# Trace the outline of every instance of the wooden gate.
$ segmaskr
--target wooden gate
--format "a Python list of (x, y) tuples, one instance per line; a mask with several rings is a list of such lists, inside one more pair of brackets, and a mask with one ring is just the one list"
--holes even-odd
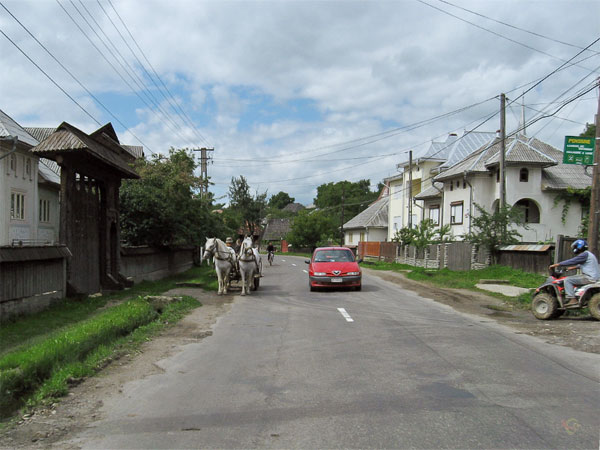
[(450, 270), (461, 271), (466, 271), (471, 269), (471, 262), (472, 244), (468, 242), (455, 242), (447, 245), (447, 266)]

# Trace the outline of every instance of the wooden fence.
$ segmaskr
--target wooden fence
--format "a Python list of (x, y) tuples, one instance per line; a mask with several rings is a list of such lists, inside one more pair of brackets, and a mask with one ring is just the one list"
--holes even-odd
[[(67, 259), (71, 258), (71, 253), (66, 246), (45, 246), (43, 247), (0, 247), (0, 321), (4, 321), (18, 315), (29, 314), (43, 310), (59, 300), (67, 296)], [(121, 274), (136, 283), (145, 280), (155, 280), (190, 269), (194, 262), (195, 251), (193, 247), (166, 249), (156, 249), (147, 247), (125, 248), (121, 248)], [(73, 266), (72, 271), (78, 270)]]

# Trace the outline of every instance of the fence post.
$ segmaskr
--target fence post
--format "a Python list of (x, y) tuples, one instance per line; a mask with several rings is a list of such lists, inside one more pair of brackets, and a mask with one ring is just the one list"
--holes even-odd
[(556, 242), (554, 258), (554, 263), (557, 263), (561, 261), (562, 255), (562, 247), (564, 239), (564, 235), (560, 234), (558, 234), (556, 238)]
[(443, 267), (441, 268), (447, 268), (448, 266), (448, 252), (450, 244), (449, 243), (445, 243), (447, 244), (444, 244), (444, 250)]

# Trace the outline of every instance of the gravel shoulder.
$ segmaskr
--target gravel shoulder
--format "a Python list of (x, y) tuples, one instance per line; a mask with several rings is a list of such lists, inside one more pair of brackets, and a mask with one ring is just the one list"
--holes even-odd
[[(30, 415), (23, 417), (14, 425), (7, 428), (0, 436), (0, 449), (78, 449), (77, 444), (67, 440), (96, 421), (104, 398), (119, 392), (124, 384), (163, 371), (156, 363), (176, 352), (183, 345), (200, 340), (212, 334), (212, 328), (221, 316), (229, 310), (235, 295), (221, 296), (195, 288), (181, 288), (163, 294), (173, 296), (188, 295), (199, 300), (203, 305), (151, 341), (144, 344), (137, 352), (113, 361), (97, 376), (84, 380), (81, 384), (73, 386), (69, 395), (52, 405), (38, 408)], [(461, 312), (483, 316), (513, 328), (518, 333), (533, 335), (543, 339), (549, 343), (569, 347), (583, 352), (600, 353), (600, 324), (589, 317), (566, 318), (550, 321), (537, 321), (528, 310), (514, 309), (507, 303), (497, 298), (481, 293), (457, 289), (444, 289), (409, 280), (401, 273), (365, 269), (365, 273), (399, 285), (422, 296), (450, 306)]]

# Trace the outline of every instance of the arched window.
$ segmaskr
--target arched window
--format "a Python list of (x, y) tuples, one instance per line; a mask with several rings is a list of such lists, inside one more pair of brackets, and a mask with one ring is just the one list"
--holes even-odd
[(521, 168), (519, 174), (519, 181), (522, 182), (528, 182), (529, 173), (527, 168)]
[(523, 213), (523, 220), (527, 223), (540, 223), (540, 213), (539, 209), (537, 205), (533, 200), (529, 199), (522, 199), (515, 203), (515, 207), (521, 209)]

